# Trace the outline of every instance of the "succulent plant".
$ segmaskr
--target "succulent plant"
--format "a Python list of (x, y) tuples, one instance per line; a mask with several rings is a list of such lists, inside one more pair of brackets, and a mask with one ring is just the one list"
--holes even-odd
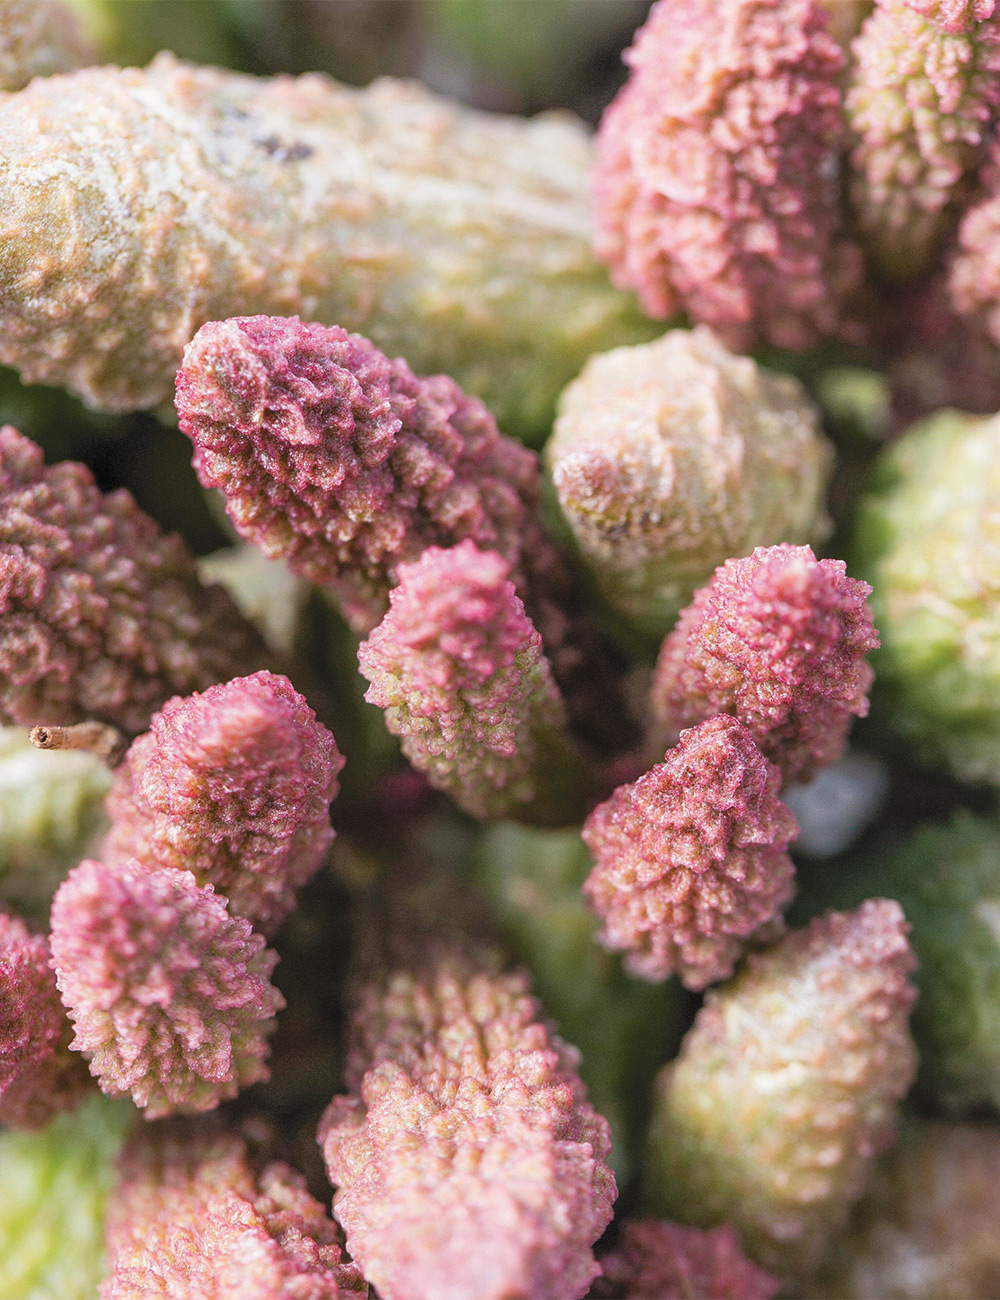
[(658, 341), (594, 356), (561, 396), (558, 419), (544, 453), (561, 511), (605, 601), (618, 614), (646, 636), (665, 636), (682, 606), (727, 558), (750, 553), (757, 545), (820, 540), (828, 529), (823, 503), (832, 450), (818, 429), (817, 413), (799, 383), (790, 376), (771, 373), (724, 348), (707, 328), (671, 330)]
[(895, 902), (876, 898), (850, 913), (829, 913), (750, 959), (735, 980), (709, 993), (676, 1061), (661, 1072), (650, 1138), (648, 1177), (656, 1211), (705, 1228), (727, 1223), (736, 1228), (750, 1257), (779, 1275), (800, 1277), (818, 1267), (870, 1175), (873, 1155), (891, 1142), (897, 1106), (912, 1084), (917, 1060), (906, 1020), (916, 994), (908, 978), (915, 965), (901, 908)]

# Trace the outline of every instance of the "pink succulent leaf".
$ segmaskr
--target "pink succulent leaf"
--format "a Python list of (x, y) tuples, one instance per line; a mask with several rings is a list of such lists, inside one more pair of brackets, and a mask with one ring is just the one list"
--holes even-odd
[(682, 312), (714, 328), (738, 351), (763, 343), (794, 349), (807, 348), (840, 325), (841, 302), (860, 280), (861, 255), (839, 235), (837, 153), (843, 135), (841, 89), (844, 55), (829, 30), (823, 6), (813, 0), (727, 0), (658, 0), (625, 57), (632, 75), (600, 121), (594, 177), (597, 251), (619, 286), (636, 289), (645, 312), (660, 319)]
[(748, 938), (781, 932), (780, 908), (793, 896), (794, 867), (786, 848), (799, 829), (792, 814), (779, 799), (780, 773), (762, 756), (746, 726), (723, 714), (686, 731), (664, 761), (635, 782), (621, 787), (589, 815), (582, 833), (596, 863), (583, 888), (587, 899), (604, 922), (600, 938), (607, 947), (627, 952), (626, 966), (635, 974), (657, 981), (677, 972), (687, 988), (700, 989), (731, 974)]
[(880, 644), (866, 600), (872, 589), (864, 582), (847, 577), (844, 562), (832, 559), (817, 560), (809, 546), (782, 545), (756, 549), (751, 556), (727, 561), (687, 607), (661, 649), (653, 687), (653, 709), (670, 731), (678, 731), (719, 713), (731, 714), (746, 726), (767, 758), (779, 767), (786, 783), (807, 780), (815, 771), (842, 756), (851, 719), (866, 714), (873, 673), (864, 656)]
[(610, 1146), (607, 1124), (589, 1105), (575, 1069), (575, 1053), (548, 1032), (523, 975), (499, 975), (459, 955), (438, 953), (420, 970), (398, 970), (360, 984), (353, 1019), (354, 1044), (347, 1069), (352, 1095), (335, 1098), (323, 1117), (319, 1136), (336, 1194), (334, 1212), (345, 1229), (349, 1251), (385, 1300), (580, 1300), (598, 1270), (591, 1247), (610, 1220), (616, 1188), (606, 1160)]
[(333, 737), (285, 677), (261, 672), (209, 688), (204, 694), (170, 700), (154, 718), (149, 731), (134, 742), (116, 772), (107, 805), (112, 824), (101, 855), (110, 866), (136, 857), (146, 865), (191, 870), (199, 884), (211, 884), (229, 900), (231, 911), (270, 933), (292, 910), (297, 890), (316, 873), (334, 836), (328, 816), (343, 761)]
[(264, 647), (221, 587), (201, 585), (192, 559), (178, 535), (165, 536), (125, 491), (102, 495), (85, 466), (68, 461), (46, 468), (39, 448), (7, 425), (0, 432), (0, 721), (29, 725), (42, 722), (72, 723), (96, 717), (134, 735), (145, 728), (154, 709), (172, 694), (203, 688), (259, 664)]
[(360, 670), (371, 683), (365, 698), (385, 710), (388, 729), (401, 737), (404, 753), (435, 787), (447, 791), (464, 810), (477, 817), (501, 817), (540, 800), (547, 784), (557, 787), (561, 779), (555, 759), (572, 769), (574, 761), (565, 738), (565, 709), (537, 632), (509, 578), (511, 565), (498, 554), (480, 550), (469, 540), (449, 550), (430, 548), (413, 564), (399, 566), (399, 584), (390, 595), (390, 611), (359, 649)]
[(68, 1052), (70, 1026), (62, 1006), (50, 966), (49, 943), (44, 936), (30, 934), (23, 921), (0, 912), (0, 1124), (18, 1128), (40, 1128), (61, 1111), (71, 1109), (87, 1090), (89, 1081), (80, 1061)]
[(133, 860), (110, 867), (90, 860), (79, 865), (58, 890), (52, 908), (52, 959), (60, 994), (77, 1031), (71, 1047), (87, 1055), (91, 1072), (108, 1095), (130, 1094), (151, 1119), (177, 1111), (205, 1111), (236, 1095), (240, 1088), (267, 1077), (267, 1037), (284, 1000), (268, 979), (278, 958), (243, 918), (232, 917), (212, 886), (199, 887), (191, 872), (143, 865)]
[(118, 1181), (110, 1199), (106, 1228), (109, 1274), (100, 1289), (101, 1300), (247, 1300), (339, 1300), (367, 1295), (367, 1288), (356, 1267), (343, 1260), (337, 1227), (305, 1188), (304, 1178), (283, 1164), (270, 1164), (258, 1174), (251, 1165), (243, 1141), (234, 1135), (200, 1132), (190, 1126), (168, 1125), (138, 1131), (120, 1157)]

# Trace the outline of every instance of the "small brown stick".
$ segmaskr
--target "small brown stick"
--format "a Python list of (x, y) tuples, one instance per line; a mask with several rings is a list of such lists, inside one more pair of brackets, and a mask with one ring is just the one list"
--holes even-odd
[(42, 750), (72, 749), (89, 752), (104, 760), (110, 766), (115, 766), (122, 756), (126, 746), (126, 738), (115, 727), (95, 721), (88, 721), (68, 726), (40, 725), (33, 727), (29, 735), (30, 744)]

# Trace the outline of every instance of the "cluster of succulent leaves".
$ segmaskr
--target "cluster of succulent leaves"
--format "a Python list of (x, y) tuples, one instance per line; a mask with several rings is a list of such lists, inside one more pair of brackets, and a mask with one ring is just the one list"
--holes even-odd
[[(587, 87), (646, 7), (538, 0), (515, 55), (499, 49), (507, 0), (427, 0), (332, 33), (324, 4), (136, 0), (126, 25), (120, 0), (1, 1), (0, 65), (0, 238), (11, 251), (0, 312), (0, 416), (0, 443), (0, 723), (0, 1125), (0, 1300), (226, 1296), (445, 1300), (817, 1296), (986, 1300), (1000, 1275), (1000, 1009), (1000, 510), (1000, 279), (992, 249), (999, 223), (1000, 8), (984, 0), (658, 0), (628, 56), (632, 73), (592, 145), (578, 123), (481, 115), (413, 87), (254, 80), (243, 74), (325, 67), (352, 82), (450, 60), (481, 72), (487, 108), (594, 107)], [(26, 730), (91, 721), (117, 728), (125, 758), (33, 749)], [(795, 840), (840, 781), (857, 824)], [(188, 167), (173, 225), (147, 200), (165, 160)], [(101, 134), (134, 152), (105, 194), (88, 155)], [(660, 186), (680, 160), (703, 167), (706, 189)], [(594, 163), (597, 236), (590, 248), (588, 176)], [(134, 221), (109, 226), (107, 204), (131, 205)], [(59, 41), (34, 35), (47, 16), (64, 25)]]

